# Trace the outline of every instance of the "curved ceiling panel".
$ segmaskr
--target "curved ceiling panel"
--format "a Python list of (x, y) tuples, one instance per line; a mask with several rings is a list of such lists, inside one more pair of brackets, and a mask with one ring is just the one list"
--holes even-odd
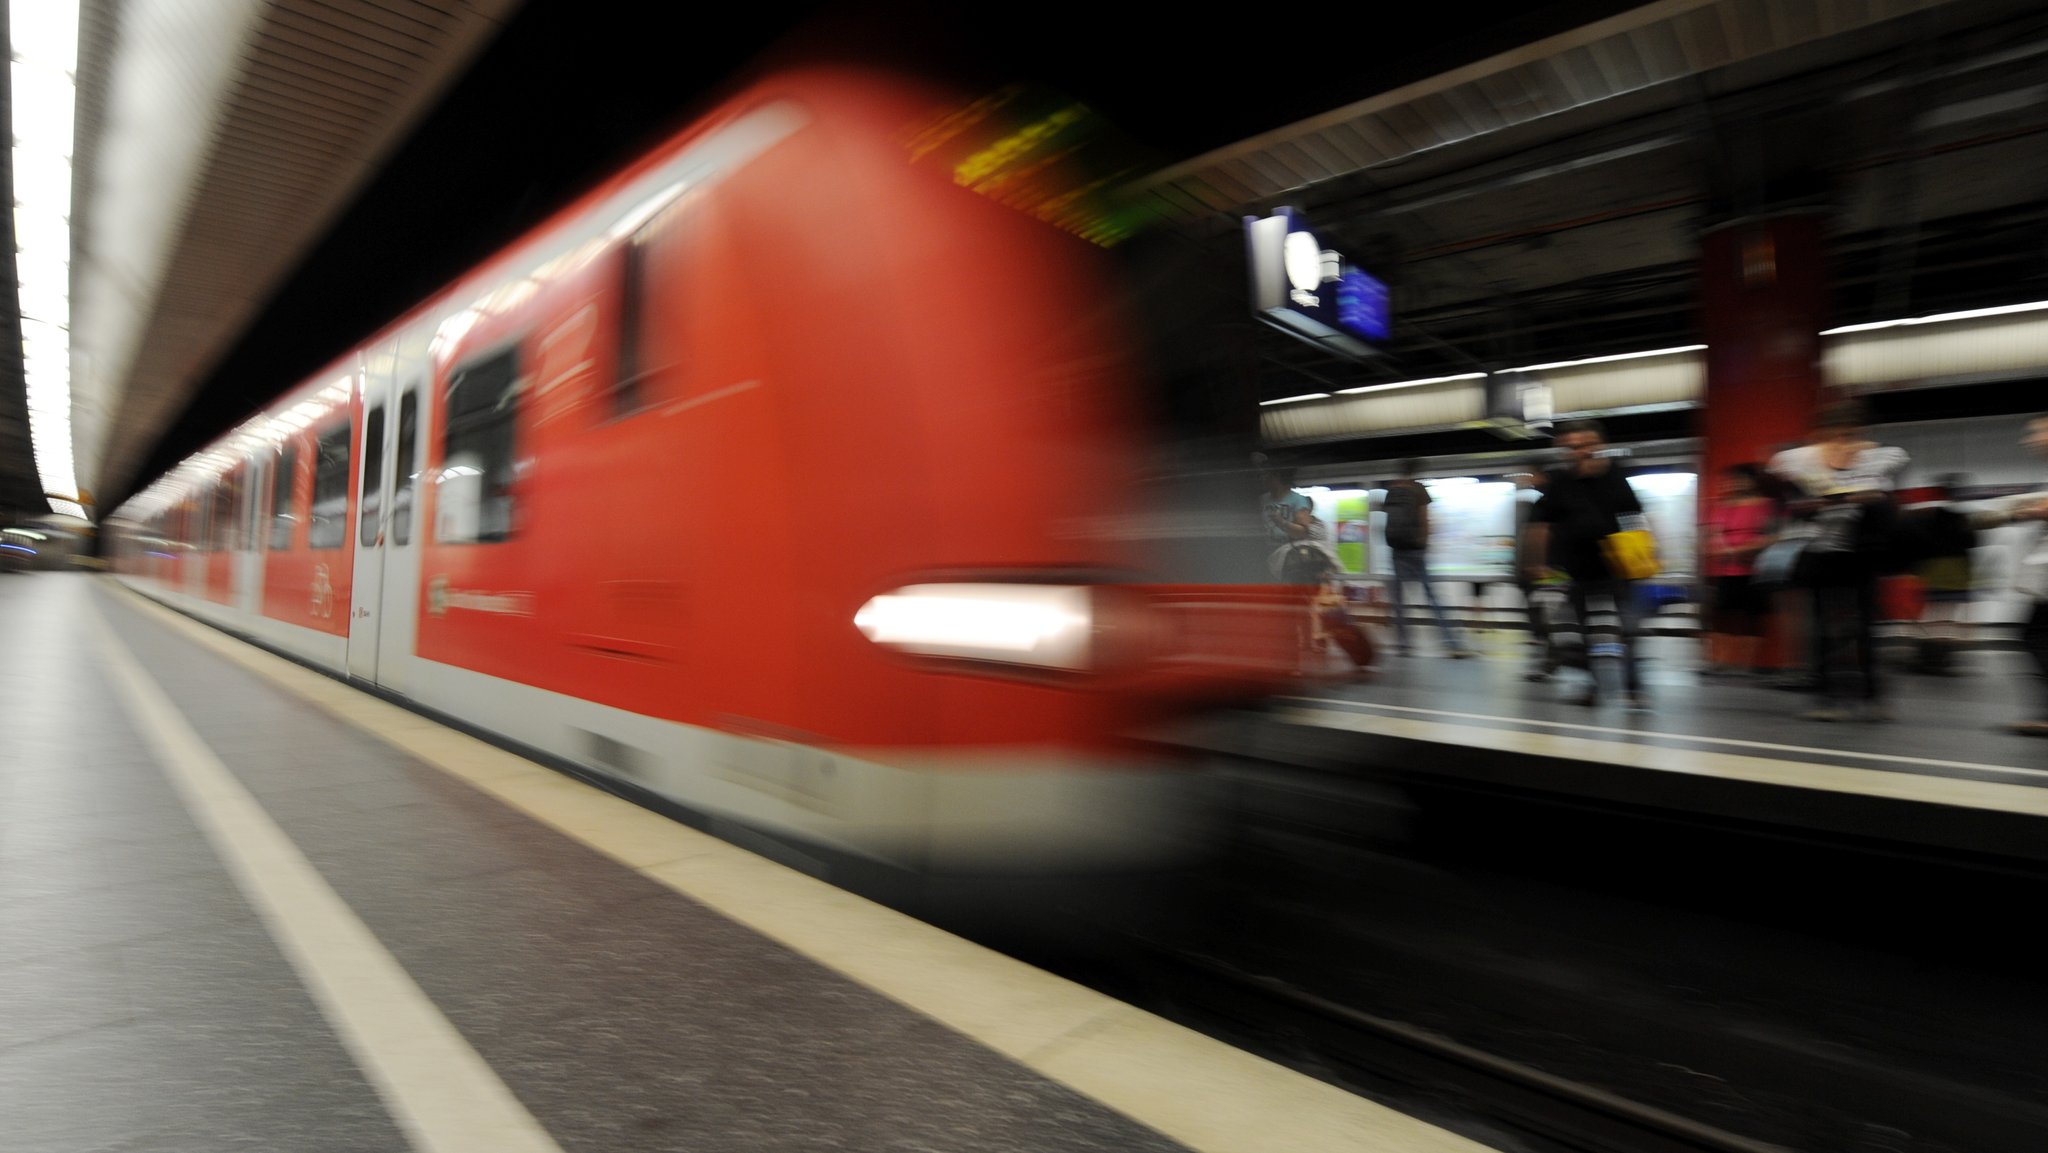
[(510, 0), (86, 0), (82, 23), (74, 293), (77, 303), (73, 338), (74, 420), (81, 482), (96, 490), (117, 491), (256, 310), (518, 4)]

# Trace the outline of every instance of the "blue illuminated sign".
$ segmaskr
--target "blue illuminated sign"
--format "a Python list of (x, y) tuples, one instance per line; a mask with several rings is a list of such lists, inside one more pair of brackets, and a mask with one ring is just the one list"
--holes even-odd
[(1364, 271), (1347, 265), (1340, 253), (1324, 247), (1298, 209), (1282, 208), (1270, 217), (1245, 219), (1253, 310), (1259, 318), (1291, 334), (1341, 354), (1358, 358), (1373, 356), (1391, 335), (1391, 307), (1387, 285)]
[(1336, 288), (1337, 326), (1375, 343), (1384, 343), (1390, 335), (1390, 303), (1386, 286), (1375, 278), (1357, 269), (1349, 269), (1340, 275)]

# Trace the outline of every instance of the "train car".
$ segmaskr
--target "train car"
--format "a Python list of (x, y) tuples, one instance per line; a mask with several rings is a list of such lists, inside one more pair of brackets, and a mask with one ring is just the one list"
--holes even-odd
[[(1143, 401), (1145, 370), (1117, 316), (1115, 273), (1102, 250), (927, 163), (930, 139), (968, 104), (904, 74), (820, 65), (756, 79), (691, 128), (360, 345), (137, 495), (110, 518), (120, 579), (170, 605), (339, 675), (667, 804), (727, 836), (825, 872), (854, 861), (924, 877), (1141, 868), (1181, 853), (1194, 833), (1185, 765), (1134, 735), (1178, 715), (1269, 694), (1294, 672), (1299, 591), (1164, 559), (1151, 468), (1162, 448)], [(1251, 484), (1242, 508), (1210, 509), (1222, 522), (1256, 524)]]

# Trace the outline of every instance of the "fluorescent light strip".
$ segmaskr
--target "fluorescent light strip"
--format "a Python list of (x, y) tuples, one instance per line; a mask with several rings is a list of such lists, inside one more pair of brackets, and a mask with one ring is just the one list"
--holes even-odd
[(68, 290), (71, 247), (68, 218), (71, 209), (74, 87), (78, 30), (78, 0), (37, 0), (8, 5), (8, 35), (13, 54), (10, 73), (17, 252), (15, 274), (20, 296), (23, 358), (32, 447), (39, 479), (54, 512), (84, 519), (87, 510), (65, 496), (78, 493), (72, 445)]
[(1318, 399), (1325, 399), (1330, 397), (1330, 393), (1313, 393), (1289, 397), (1267, 400), (1259, 402), (1261, 406), (1269, 406)]
[(1489, 374), (1482, 372), (1468, 373), (1377, 384), (1338, 390), (1338, 395), (1348, 395), (1466, 380), (1476, 380), (1483, 379)]
[(1820, 335), (1829, 336), (1898, 327), (1937, 323), (2044, 310), (2048, 310), (2048, 301), (2033, 302), (1952, 312), (1916, 318), (1907, 318), (1843, 326), (1822, 331)]
[(1702, 351), (1709, 347), (1703, 344), (1696, 344), (1659, 349), (1532, 365), (1502, 370), (1503, 373), (1520, 373), (1613, 362)]

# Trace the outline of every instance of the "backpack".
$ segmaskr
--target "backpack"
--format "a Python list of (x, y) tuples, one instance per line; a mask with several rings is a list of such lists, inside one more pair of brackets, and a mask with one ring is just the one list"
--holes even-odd
[(1390, 548), (1405, 550), (1423, 549), (1427, 544), (1421, 515), (1422, 503), (1421, 494), (1403, 494), (1406, 499), (1397, 502), (1390, 491), (1386, 504), (1385, 540)]
[(1321, 546), (1302, 540), (1287, 546), (1280, 563), (1279, 574), (1283, 582), (1293, 584), (1311, 584), (1320, 583), (1334, 566), (1332, 558)]
[(1914, 532), (1901, 514), (1896, 499), (1887, 494), (1883, 498), (1862, 504), (1856, 523), (1853, 547), (1878, 575), (1899, 575), (1909, 571), (1918, 558)]

